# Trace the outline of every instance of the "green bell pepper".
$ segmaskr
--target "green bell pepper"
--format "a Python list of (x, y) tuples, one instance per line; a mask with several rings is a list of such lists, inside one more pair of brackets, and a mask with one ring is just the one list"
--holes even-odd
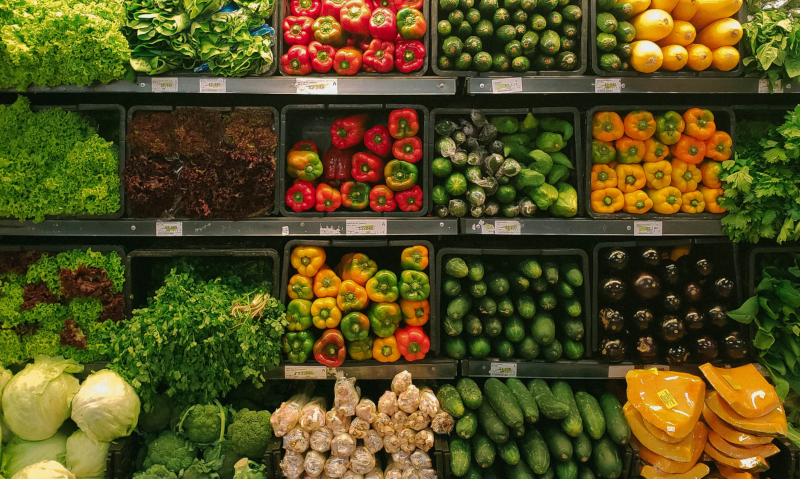
[(304, 363), (312, 352), (315, 339), (312, 331), (298, 331), (296, 332), (289, 332), (285, 334), (282, 340), (282, 350), (287, 356), (288, 361), (295, 364)]
[(424, 272), (411, 270), (406, 270), (401, 273), (399, 281), (400, 289), (400, 294), (402, 298), (411, 301), (421, 301), (427, 299), (430, 293), (429, 277)]
[(655, 138), (666, 145), (673, 145), (678, 142), (685, 127), (685, 122), (682, 116), (678, 113), (674, 111), (669, 111), (661, 115), (660, 115), (655, 118), (656, 124)]
[(287, 329), (290, 331), (303, 331), (311, 327), (312, 323), (311, 307), (312, 303), (311, 301), (303, 299), (293, 299), (288, 304), (286, 312), (286, 319), (288, 323)]
[(368, 297), (371, 301), (379, 303), (396, 301), (399, 296), (399, 290), (397, 284), (397, 277), (392, 271), (386, 270), (378, 270), (374, 276), (367, 281), (366, 288)]
[(384, 169), (384, 173), (386, 184), (392, 191), (404, 191), (410, 189), (416, 185), (418, 177), (418, 170), (416, 166), (410, 162), (394, 159), (388, 162)]
[(399, 10), (396, 16), (396, 24), (399, 35), (404, 40), (421, 40), (424, 36), (427, 28), (425, 20), (421, 11), (414, 8), (406, 7)]
[(321, 16), (316, 19), (312, 25), (312, 29), (315, 39), (324, 45), (330, 45), (336, 48), (344, 47), (347, 43), (347, 36), (344, 32), (341, 25), (334, 16)]
[(592, 143), (592, 164), (608, 164), (614, 161), (616, 156), (616, 150), (611, 142), (604, 142), (593, 138)]
[(342, 319), (340, 326), (342, 333), (347, 341), (358, 341), (366, 339), (369, 335), (370, 321), (367, 316), (359, 312), (351, 312)]
[(372, 337), (368, 337), (362, 340), (349, 342), (347, 345), (347, 351), (351, 359), (358, 361), (368, 360), (373, 358), (372, 350), (374, 341)]
[(397, 303), (390, 302), (386, 303), (372, 303), (368, 313), (371, 329), (379, 337), (383, 338), (391, 336), (395, 331), (402, 319), (401, 309)]

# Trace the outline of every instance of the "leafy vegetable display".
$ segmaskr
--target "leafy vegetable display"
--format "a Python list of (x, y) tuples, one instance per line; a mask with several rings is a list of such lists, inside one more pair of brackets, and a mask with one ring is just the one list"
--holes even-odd
[(800, 74), (800, 41), (797, 37), (800, 33), (800, 21), (785, 11), (770, 10), (756, 12), (750, 21), (743, 26), (747, 55), (743, 60), (747, 76), (755, 76), (768, 79), (772, 90), (776, 81), (782, 80), (785, 85)]
[(80, 114), (57, 109), (47, 109), (36, 113), (31, 111), (29, 99), (20, 96), (11, 106), (0, 105), (0, 175), (3, 180), (0, 184), (0, 216), (15, 217), (21, 220), (32, 219), (39, 223), (49, 215), (101, 215), (115, 212), (120, 209), (118, 152), (115, 145), (98, 136), (92, 121)]

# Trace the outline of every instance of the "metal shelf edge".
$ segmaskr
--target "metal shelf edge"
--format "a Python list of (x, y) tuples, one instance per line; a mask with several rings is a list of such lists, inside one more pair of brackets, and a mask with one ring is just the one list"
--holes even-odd
[[(586, 218), (569, 218), (565, 219), (553, 218), (483, 218), (477, 219), (465, 218), (461, 220), (461, 234), (472, 235), (494, 234), (517, 235), (580, 235), (603, 236), (635, 236), (637, 220), (605, 220)], [(667, 219), (662, 221), (646, 221), (645, 223), (661, 223), (661, 236), (723, 236), (720, 220), (714, 219)], [(496, 226), (500, 221), (503, 226)]]
[[(424, 359), (419, 361), (409, 362), (403, 360), (392, 363), (381, 363), (373, 360), (361, 362), (348, 360), (341, 366), (334, 368), (322, 366), (315, 362), (292, 365), (282, 364), (265, 374), (264, 378), (277, 379), (286, 379), (286, 366), (310, 370), (324, 368), (327, 379), (336, 379), (336, 374), (340, 372), (345, 374), (345, 376), (363, 380), (370, 379), (383, 380), (392, 379), (397, 374), (403, 371), (409, 371), (414, 379), (455, 379), (458, 369), (458, 361), (451, 359)], [(317, 380), (322, 378), (312, 375), (306, 378), (295, 378), (302, 380)]]

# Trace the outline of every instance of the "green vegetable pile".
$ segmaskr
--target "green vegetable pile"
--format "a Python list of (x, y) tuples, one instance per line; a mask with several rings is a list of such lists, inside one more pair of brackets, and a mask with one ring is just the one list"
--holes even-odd
[(496, 378), (487, 379), (481, 388), (471, 378), (461, 378), (455, 386), (447, 384), (441, 386), (437, 393), (442, 409), (457, 419), (454, 438), (449, 441), (451, 471), (454, 476), (475, 479), (502, 477), (513, 479), (529, 479), (544, 477), (618, 479), (623, 469), (621, 448), (628, 447), (631, 432), (619, 402), (614, 395), (607, 393), (598, 394), (599, 400), (593, 395), (582, 390), (574, 392), (566, 381), (554, 381), (550, 386), (542, 379), (530, 380), (526, 387), (519, 379), (511, 378), (503, 382)]
[(729, 212), (722, 220), (723, 229), (733, 242), (746, 241), (756, 243), (762, 238), (774, 239), (779, 243), (800, 239), (800, 106), (786, 115), (786, 123), (777, 128), (764, 121), (736, 123), (736, 159), (722, 162), (723, 172), (720, 176), (723, 185), (724, 195), (719, 197), (720, 205)]
[(746, 76), (765, 78), (769, 80), (771, 89), (776, 81), (781, 80), (785, 84), (800, 75), (800, 21), (787, 12), (774, 10), (770, 11), (760, 11), (754, 14), (751, 20), (743, 25), (746, 55), (742, 61), (746, 69)]
[(519, 215), (527, 217), (536, 215), (537, 211), (546, 211), (556, 217), (573, 217), (578, 211), (578, 196), (574, 187), (569, 183), (575, 166), (563, 151), (573, 137), (573, 126), (567, 121), (552, 117), (538, 119), (530, 113), (526, 117), (500, 116), (489, 118), (481, 111), (473, 110), (467, 118), (450, 115), (436, 122), (435, 158), (431, 166), (433, 175), (437, 178), (431, 194), (435, 214), (440, 217), (451, 216), (462, 217), (467, 215), (467, 209), (472, 217), (495, 216), (515, 217)]
[[(445, 299), (442, 303), (442, 327), (445, 337), (444, 349), (449, 358), (460, 359), (468, 356), (478, 358), (492, 357), (504, 359), (514, 357), (529, 360), (541, 357), (547, 361), (557, 361), (563, 356), (576, 361), (584, 355), (583, 337), (585, 333), (583, 319), (583, 274), (576, 263), (567, 262), (574, 258), (550, 256), (539, 258), (524, 258), (512, 264), (505, 256), (462, 257), (452, 256), (447, 259), (442, 286)], [(491, 258), (486, 265), (482, 261)]]
[(102, 215), (120, 210), (118, 155), (115, 145), (98, 136), (92, 123), (82, 115), (58, 109), (49, 109), (33, 113), (28, 98), (20, 97), (10, 106), (0, 105), (0, 197), (0, 217), (15, 217), (21, 220), (32, 219), (36, 222), (42, 222), (47, 215)]

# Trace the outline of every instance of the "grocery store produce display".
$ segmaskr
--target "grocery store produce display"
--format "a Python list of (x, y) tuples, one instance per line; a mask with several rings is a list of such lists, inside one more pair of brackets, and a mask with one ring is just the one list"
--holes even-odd
[(127, 133), (128, 156), (123, 178), (132, 216), (146, 218), (167, 218), (171, 217), (241, 219), (269, 214), (274, 210), (276, 167), (274, 153), (278, 143), (275, 124), (277, 111), (267, 108), (236, 108), (231, 111), (207, 108), (138, 107), (131, 110)]
[(554, 0), (539, 2), (531, 0), (438, 0), (438, 57), (434, 67), (437, 74), (448, 75), (464, 71), (474, 72), (539, 73), (549, 71), (584, 73), (586, 49), (582, 42), (581, 34), (585, 27), (588, 2), (564, 0)]
[(737, 269), (734, 263), (737, 253), (733, 246), (720, 241), (710, 241), (691, 244), (674, 241), (655, 243), (600, 243), (595, 248), (595, 277), (598, 282), (594, 297), (594, 320), (596, 327), (597, 355), (602, 361), (617, 362), (631, 360), (638, 364), (670, 364), (701, 363), (722, 359), (736, 363), (746, 361), (749, 340), (727, 312), (739, 304), (739, 290)]
[[(289, 363), (304, 363), (313, 357), (318, 363), (331, 367), (342, 366), (347, 356), (355, 362), (374, 359), (380, 362), (396, 362), (402, 357), (407, 361), (423, 360), (431, 349), (430, 326), (423, 328), (429, 322), (430, 308), (429, 298), (431, 286), (429, 262), (432, 254), (427, 246), (415, 245), (404, 248), (398, 257), (381, 257), (381, 265), (360, 252), (339, 253), (342, 248), (327, 248), (311, 245), (289, 246), (291, 267), (286, 294), (290, 299), (287, 305), (287, 332), (282, 341), (283, 350)], [(328, 265), (337, 257), (341, 258), (332, 270)]]
[(377, 73), (424, 74), (426, 59), (426, 37), (427, 27), (425, 15), (429, 7), (423, 0), (288, 0), (282, 6), (284, 14), (282, 23), (283, 37), (281, 64), (281, 72), (286, 75), (333, 74), (349, 76), (361, 73)]
[(471, 358), (517, 358), (528, 360), (540, 358), (551, 363), (562, 358), (576, 360), (584, 357), (584, 346), (587, 290), (583, 284), (587, 260), (585, 254), (579, 250), (526, 251), (443, 249), (437, 261), (442, 267), (441, 317), (445, 354), (453, 359)]
[(738, 14), (745, 2), (741, 0), (723, 2), (717, 1), (704, 2), (691, 0), (598, 0), (596, 4), (595, 21), (592, 27), (596, 32), (595, 38), (597, 51), (595, 70), (598, 75), (633, 73), (651, 74), (659, 70), (665, 73), (672, 72), (701, 72), (708, 71), (740, 73), (740, 54), (736, 46), (743, 37), (743, 28), (738, 18), (744, 21), (745, 15)]
[(707, 109), (693, 108), (686, 110), (682, 115), (675, 111), (650, 112), (644, 109), (618, 113), (599, 106), (587, 114), (592, 132), (591, 144), (587, 142), (587, 155), (592, 157), (591, 173), (589, 177), (591, 212), (592, 217), (609, 218), (622, 215), (641, 215), (651, 212), (648, 216), (682, 214), (718, 214), (726, 211), (719, 203), (722, 192), (722, 163), (732, 158), (733, 140), (723, 129), (732, 129), (732, 113), (727, 111), (714, 113)]
[(578, 213), (578, 193), (573, 185), (579, 184), (578, 177), (573, 171), (578, 158), (577, 111), (571, 108), (554, 108), (538, 110), (466, 110), (436, 109), (431, 114), (431, 121), (435, 126), (434, 158), (430, 166), (436, 183), (431, 192), (434, 215), (441, 217), (451, 216), (463, 217), (468, 214), (475, 218), (486, 216), (525, 217), (535, 216), (540, 211), (546, 211), (553, 217), (572, 217)]

